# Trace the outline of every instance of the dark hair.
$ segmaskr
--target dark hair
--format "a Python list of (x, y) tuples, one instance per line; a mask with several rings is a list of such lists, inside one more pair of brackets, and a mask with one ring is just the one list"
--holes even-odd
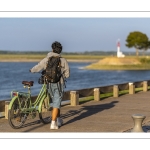
[(62, 50), (62, 46), (59, 42), (55, 41), (56, 42), (53, 42), (51, 46), (53, 50), (54, 53), (56, 53), (60, 54)]

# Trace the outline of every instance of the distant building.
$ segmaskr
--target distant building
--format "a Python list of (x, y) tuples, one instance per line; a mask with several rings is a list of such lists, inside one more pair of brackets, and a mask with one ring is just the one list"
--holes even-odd
[(120, 41), (118, 39), (117, 46), (117, 57), (125, 57), (125, 56), (120, 50)]

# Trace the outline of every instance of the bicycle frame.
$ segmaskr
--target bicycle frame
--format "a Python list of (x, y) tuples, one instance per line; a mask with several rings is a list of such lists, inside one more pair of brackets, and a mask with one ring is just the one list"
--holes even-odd
[(13, 91), (11, 92), (11, 96), (13, 97), (11, 101), (10, 100), (9, 109), (11, 109), (13, 103), (17, 96), (19, 105), (21, 102), (20, 98), (23, 98), (21, 97), (25, 98), (26, 104), (27, 106), (27, 102), (29, 102), (29, 106), (26, 108), (20, 108), (22, 113), (27, 113), (31, 112), (35, 110), (38, 110), (39, 114), (41, 111), (40, 109), (43, 101), (47, 96), (48, 93), (47, 88), (47, 84), (44, 83), (40, 91), (40, 92), (37, 97), (35, 101), (35, 102), (32, 103), (31, 93), (29, 92), (27, 93), (23, 92)]
[(39, 117), (41, 121), (41, 122), (45, 124), (50, 123), (51, 119), (50, 112), (50, 95), (48, 94), (47, 83), (46, 77), (42, 74), (43, 79), (41, 83), (40, 81), (39, 84), (43, 84), (41, 89), (37, 97), (33, 102), (33, 100), (31, 96), (31, 92), (30, 87), (33, 86), (34, 81), (22, 81), (22, 85), (23, 84), (25, 88), (28, 88), (28, 92), (11, 91), (11, 96), (12, 98), (9, 105), (8, 115), (8, 119), (9, 123), (12, 128), (17, 129), (21, 127), (25, 122), (29, 115), (33, 120), (36, 116), (38, 112), (39, 116)]

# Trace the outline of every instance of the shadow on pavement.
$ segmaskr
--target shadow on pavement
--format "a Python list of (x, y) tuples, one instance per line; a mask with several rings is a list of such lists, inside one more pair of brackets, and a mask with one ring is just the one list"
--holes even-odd
[[(81, 109), (77, 110), (70, 110), (66, 113), (62, 115), (61, 116), (62, 119), (69, 118), (69, 117), (73, 117), (72, 119), (71, 119), (65, 123), (62, 125), (64, 125), (77, 121), (82, 119), (93, 115), (104, 110), (113, 108), (118, 101), (112, 101), (112, 102), (105, 104), (93, 105), (87, 106), (83, 106)], [(40, 120), (35, 120), (37, 121), (33, 121), (25, 124), (19, 129), (24, 128), (28, 127), (27, 128), (25, 131), (22, 132), (30, 132), (38, 128), (44, 127), (47, 124), (43, 124)], [(74, 118), (73, 116), (75, 116)]]
[(63, 124), (64, 125), (77, 121), (90, 116), (95, 114), (104, 110), (113, 108), (115, 105), (115, 103), (118, 103), (118, 101), (112, 101), (112, 102), (105, 104), (96, 105), (86, 106), (82, 106), (84, 107), (78, 110), (71, 110), (69, 111), (65, 114), (61, 115), (62, 119), (63, 119), (77, 115), (79, 116), (77, 116)]

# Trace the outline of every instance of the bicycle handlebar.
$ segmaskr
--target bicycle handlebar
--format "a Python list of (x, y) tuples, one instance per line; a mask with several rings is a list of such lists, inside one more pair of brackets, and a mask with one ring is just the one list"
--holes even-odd
[[(33, 72), (35, 73), (39, 73), (43, 75), (46, 73), (46, 70), (43, 70), (39, 72)], [(31, 69), (28, 71), (31, 72)]]

